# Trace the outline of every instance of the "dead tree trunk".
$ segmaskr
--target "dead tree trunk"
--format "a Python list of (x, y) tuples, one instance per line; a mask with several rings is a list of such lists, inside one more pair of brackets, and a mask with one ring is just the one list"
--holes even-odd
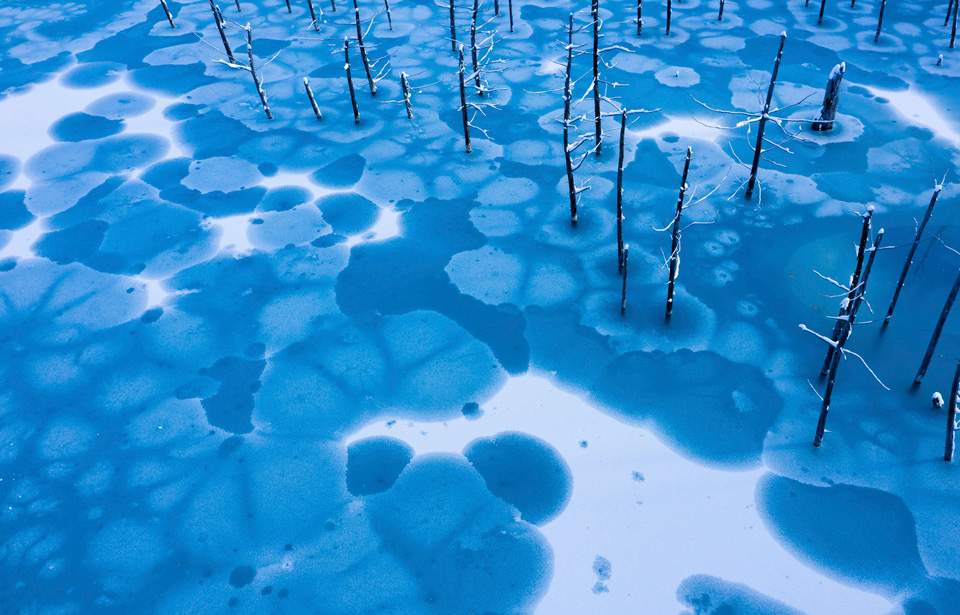
[(932, 215), (934, 207), (942, 187), (941, 185), (937, 185), (934, 190), (931, 200), (917, 229), (917, 233), (909, 251), (902, 271), (897, 283), (893, 297), (884, 320), (883, 326), (887, 326), (891, 318), (897, 303), (901, 290), (922, 236), (926, 226)]
[(319, 27), (317, 18), (314, 6), (312, 0), (307, 0), (307, 2), (311, 17), (312, 21), (312, 26), (314, 27), (315, 31), (319, 32)]
[(954, 2), (954, 7), (952, 19), (951, 37), (950, 42), (949, 48), (952, 49), (954, 48), (957, 26), (957, 18), (958, 10), (960, 10), (960, 1)]
[(821, 26), (825, 8), (826, 0), (821, 0), (821, 4), (820, 6), (818, 20), (817, 24)]
[(595, 144), (596, 142), (595, 154), (600, 156), (601, 152), (602, 133), (601, 118), (601, 101), (599, 77), (599, 30), (600, 26), (599, 13), (599, 0), (592, 0), (591, 5), (593, 24), (593, 91), (595, 118)]
[(288, 13), (292, 13), (292, 8), (290, 2), (290, 0), (286, 0), (286, 6), (288, 10)]
[(358, 39), (358, 44), (360, 51), (362, 61), (372, 97), (375, 96), (377, 91), (376, 85), (371, 71), (366, 52), (364, 43), (361, 23), (360, 18), (359, 9), (355, 8), (355, 20)]
[(668, 36), (670, 35), (670, 30), (672, 14), (672, 0), (667, 0), (666, 19), (666, 28), (665, 35)]
[(919, 384), (924, 376), (926, 372), (945, 323), (954, 302), (960, 289), (960, 275), (959, 273), (945, 303), (933, 333), (921, 365), (915, 377), (914, 384)]
[(494, 0), (494, 13), (495, 17), (500, 15), (499, 0)]
[(265, 93), (262, 87), (261, 81), (256, 72), (252, 50), (252, 28), (248, 22), (246, 26), (247, 38), (247, 47), (250, 71), (267, 118), (272, 121), (273, 116), (269, 107)]
[(567, 57), (564, 90), (564, 107), (563, 138), (564, 152), (570, 204), (571, 224), (577, 225), (577, 193), (573, 173), (573, 166), (570, 149), (569, 132), (571, 121), (571, 110), (572, 88), (571, 75), (573, 47), (572, 42), (573, 29), (572, 24), (573, 15), (571, 12), (568, 23), (568, 34)]
[(686, 155), (675, 216), (673, 223), (672, 238), (672, 245), (669, 263), (669, 269), (668, 290), (665, 315), (667, 319), (671, 318), (673, 306), (675, 281), (678, 273), (680, 244), (680, 224), (684, 202), (687, 186), (687, 179), (692, 152), (692, 148), (688, 147)]
[(948, 410), (944, 459), (949, 462), (953, 460), (955, 449), (955, 434), (957, 427), (957, 423), (956, 419), (957, 413), (957, 397), (960, 392), (960, 361), (958, 364), (950, 394), (951, 395)]
[(392, 22), (392, 17), (389, 2), (389, 0), (384, 0), (385, 8), (388, 21), (389, 30), (393, 31)]
[(514, 32), (513, 4), (513, 0), (508, 0), (509, 24), (511, 34)]
[(637, 35), (638, 37), (642, 35), (642, 0), (637, 0)]
[(863, 284), (859, 287), (859, 292), (854, 300), (848, 317), (841, 321), (841, 329), (840, 336), (833, 342), (837, 345), (830, 348), (835, 350), (830, 363), (828, 381), (822, 401), (821, 412), (819, 418), (814, 442), (814, 446), (821, 446), (825, 430), (825, 424), (831, 401), (836, 377), (844, 345), (849, 338), (855, 321), (856, 315), (862, 302), (870, 272), (872, 268), (873, 262), (883, 237), (883, 228), (876, 235), (867, 265), (864, 271)]
[(242, 12), (241, 6), (239, 0), (235, 0), (235, 4), (238, 11), (238, 12)]
[(617, 195), (616, 206), (617, 226), (618, 268), (622, 273), (624, 266), (623, 218), (623, 208), (622, 204), (623, 190), (623, 175), (625, 135), (626, 120), (627, 114), (625, 108), (621, 113), (621, 118), (617, 180)]
[(838, 107), (840, 86), (842, 81), (845, 70), (845, 63), (842, 62), (834, 67), (829, 75), (821, 108), (812, 124), (812, 129), (816, 131), (825, 131), (833, 128)]
[(723, 17), (724, 4), (724, 0), (720, 0), (719, 5), (718, 17), (718, 21), (722, 21)]
[(312, 108), (318, 121), (323, 120), (322, 115), (320, 110), (318, 106), (311, 88), (309, 83), (309, 79), (305, 77), (303, 81), (306, 92)]
[(172, 28), (176, 30), (176, 26), (174, 22), (173, 17), (171, 13), (165, 0), (160, 0), (162, 7), (169, 22)]
[(881, 0), (881, 3), (879, 11), (878, 22), (876, 33), (874, 39), (874, 43), (878, 43), (881, 31), (886, 1), (887, 0)]
[[(850, 279), (850, 287), (847, 298), (842, 302), (838, 317), (831, 338), (834, 342), (838, 341), (844, 322), (845, 317), (849, 314), (854, 302), (860, 291), (860, 284), (863, 264), (867, 249), (867, 244), (871, 228), (874, 207), (870, 205), (863, 217), (862, 232), (858, 247), (857, 262), (854, 273)], [(821, 376), (826, 375), (829, 370), (835, 347), (831, 346), (828, 350), (821, 371)]]
[(336, 7), (335, 0), (331, 0), (331, 10), (334, 12), (336, 12), (337, 8)]
[(449, 0), (449, 22), (452, 47), (453, 51), (456, 52), (458, 44), (456, 33), (454, 6), (454, 0)]
[(408, 119), (413, 119), (412, 102), (406, 73), (401, 71), (401, 83), (406, 111)]
[(752, 195), (757, 179), (757, 174), (759, 162), (762, 152), (764, 130), (771, 104), (777, 77), (782, 57), (783, 48), (787, 34), (783, 31), (780, 36), (780, 43), (769, 85), (767, 95), (757, 130), (757, 138), (754, 156), (745, 196), (748, 200)]
[(460, 91), (461, 108), (466, 152), (472, 153), (469, 129), (469, 119), (464, 74), (465, 70), (464, 68), (463, 47), (461, 44), (458, 49), (459, 51), (459, 65), (458, 72)]
[(483, 91), (479, 63), (479, 58), (476, 38), (477, 30), (477, 22), (479, 7), (479, 0), (474, 0), (472, 12), (471, 33), (471, 56), (473, 71), (473, 76), (478, 95), (483, 96)]
[(211, 9), (226, 53), (231, 64), (236, 64), (237, 62), (225, 33), (223, 25), (225, 24), (219, 9), (216, 5), (213, 0), (210, 0)]
[(621, 305), (621, 314), (625, 313), (626, 306), (627, 286), (627, 276), (628, 252), (629, 246), (625, 245), (623, 250), (622, 271), (622, 282)]
[(351, 68), (349, 54), (349, 40), (345, 36), (344, 41), (344, 47), (345, 69), (350, 97), (355, 121), (355, 123), (359, 123), (360, 119), (354, 84), (352, 78)]
[(949, 23), (953, 8), (957, 0), (949, 0), (946, 14), (943, 26), (946, 27)]

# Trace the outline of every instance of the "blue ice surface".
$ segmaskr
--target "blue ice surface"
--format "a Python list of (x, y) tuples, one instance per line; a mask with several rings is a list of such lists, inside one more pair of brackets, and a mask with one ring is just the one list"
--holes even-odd
[[(546, 373), (624, 424), (649, 428), (683, 457), (724, 470), (770, 467), (755, 496), (768, 530), (797, 558), (829, 577), (890, 598), (907, 615), (953, 614), (958, 599), (957, 542), (952, 540), (956, 477), (939, 463), (944, 417), (927, 409), (930, 391), (949, 387), (953, 366), (943, 356), (960, 341), (952, 319), (923, 386), (911, 389), (909, 379), (956, 270), (955, 256), (934, 240), (921, 245), (891, 327), (860, 326), (852, 342), (892, 389), (888, 394), (847, 360), (838, 379), (823, 455), (808, 446), (819, 403), (806, 384), (823, 358), (820, 342), (797, 333), (799, 321), (826, 331), (838, 306), (812, 269), (841, 281), (849, 276), (859, 222), (851, 213), (873, 203), (892, 247), (910, 242), (932, 185), (956, 160), (955, 144), (900, 115), (868, 87), (922, 91), (949, 121), (958, 64), (930, 6), (915, 2), (888, 4), (882, 40), (872, 44), (873, 6), (829, 7), (823, 26), (816, 26), (816, 6), (729, 4), (723, 23), (702, 3), (675, 3), (674, 34), (665, 38), (658, 6), (648, 9), (641, 39), (619, 7), (603, 4), (605, 41), (631, 51), (605, 70), (626, 107), (664, 110), (639, 117), (630, 128), (643, 131), (671, 117), (720, 122), (689, 95), (715, 107), (755, 110), (781, 29), (789, 31), (775, 101), (809, 117), (832, 65), (847, 62), (838, 137), (860, 121), (863, 135), (830, 143), (798, 141), (761, 163), (761, 194), (747, 205), (732, 195), (750, 151), (741, 131), (717, 132), (715, 142), (673, 132), (629, 139), (624, 181), (625, 234), (631, 246), (628, 310), (621, 318), (614, 229), (615, 134), (608, 120), (603, 155), (587, 161), (577, 178), (591, 178), (576, 229), (568, 224), (556, 114), (558, 75), (549, 70), (563, 16), (583, 5), (516, 5), (518, 31), (497, 44), (508, 64), (491, 95), (503, 108), (474, 119), (495, 141), (475, 131), (475, 153), (463, 154), (449, 43), (434, 31), (445, 7), (395, 7), (392, 35), (379, 13), (366, 37), (373, 57), (390, 65), (376, 98), (369, 96), (356, 54), (353, 71), (363, 120), (354, 127), (336, 45), (354, 26), (327, 18), (316, 40), (305, 35), (304, 6), (291, 17), (280, 4), (223, 8), (238, 59), (246, 58), (245, 36), (232, 23), (252, 22), (255, 53), (277, 120), (265, 120), (248, 73), (213, 62), (219, 41), (204, 4), (169, 1), (178, 29), (169, 28), (161, 8), (81, 0), (64, 6), (0, 6), (0, 100), (52, 79), (64, 87), (62, 115), (41, 129), (60, 141), (27, 156), (5, 141), (0, 154), (0, 243), (37, 220), (33, 257), (17, 254), (0, 260), (0, 503), (0, 578), (17, 580), (0, 591), (0, 610), (28, 612), (530, 613), (552, 581), (552, 549), (535, 525), (558, 517), (573, 488), (565, 460), (547, 444), (526, 434), (499, 434), (473, 441), (464, 454), (413, 456), (409, 443), (382, 439), (343, 444), (356, 429), (379, 420), (472, 420), (509, 374)], [(663, 322), (665, 235), (650, 230), (670, 222), (680, 178), (678, 164), (688, 144), (694, 148), (691, 184), (701, 196), (735, 168), (717, 195), (685, 214), (704, 225), (685, 227), (678, 298), (673, 319)], [(750, 580), (706, 577), (692, 568), (677, 597), (695, 613), (794, 613), (789, 607), (750, 588)], [(255, 214), (252, 254), (219, 254), (210, 218)], [(870, 299), (882, 311), (906, 254), (900, 249), (879, 253)], [(399, 213), (399, 237), (347, 247), (346, 237), (363, 238), (388, 206)], [(951, 175), (929, 230), (955, 246)], [(250, 171), (251, 186), (209, 174), (198, 188), (190, 166), (217, 168), (225, 158)], [(120, 128), (156, 105), (171, 132), (131, 135)], [(409, 124), (399, 103), (398, 69), (412, 75), (416, 121)], [(597, 593), (629, 591), (629, 579), (611, 581), (609, 564), (595, 566)], [(298, 79), (310, 76), (326, 120), (316, 123)], [(320, 199), (304, 187), (256, 184), (283, 172), (315, 185)], [(71, 90), (112, 90), (82, 109), (71, 106)], [(691, 88), (669, 83), (673, 66), (701, 80)], [(170, 133), (185, 157), (172, 158)]]
[(549, 444), (530, 435), (518, 432), (504, 432), (491, 437), (475, 440), (466, 446), (464, 454), (476, 470), (483, 476), (489, 491), (518, 509), (522, 519), (537, 526), (548, 522), (560, 514), (570, 499), (573, 485), (570, 469), (559, 453)]

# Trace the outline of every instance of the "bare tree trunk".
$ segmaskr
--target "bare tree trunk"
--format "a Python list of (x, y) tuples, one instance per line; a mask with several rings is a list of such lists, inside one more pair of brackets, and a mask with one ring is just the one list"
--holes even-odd
[(948, 407), (947, 425), (945, 447), (944, 460), (949, 462), (953, 460), (955, 449), (955, 433), (957, 426), (956, 418), (957, 414), (957, 397), (960, 392), (960, 362), (959, 362), (956, 370), (950, 395), (951, 395)]
[(452, 47), (453, 51), (456, 52), (458, 44), (456, 32), (454, 6), (454, 0), (449, 0), (449, 11), (450, 31)]
[(320, 110), (318, 106), (311, 88), (309, 82), (308, 78), (305, 77), (303, 81), (306, 92), (312, 108), (318, 121), (323, 120), (322, 115)]
[(818, 21), (817, 24), (821, 26), (824, 13), (825, 6), (826, 0), (821, 0), (821, 3), (819, 11)]
[(499, 0), (494, 0), (494, 12), (495, 16), (500, 16)]
[(874, 40), (874, 43), (878, 43), (881, 31), (886, 1), (887, 0), (881, 0), (881, 3), (879, 11), (878, 22), (877, 28)]
[(718, 21), (722, 21), (723, 17), (724, 4), (724, 0), (720, 0), (719, 4)]
[(670, 35), (670, 30), (672, 14), (672, 0), (667, 0), (666, 21), (666, 30), (665, 35), (668, 36)]
[(267, 99), (259, 78), (256, 72), (252, 50), (252, 28), (248, 22), (246, 26), (247, 38), (247, 46), (250, 71), (267, 118), (272, 121), (273, 116), (268, 105)]
[(617, 181), (617, 199), (616, 203), (618, 260), (618, 268), (622, 273), (624, 265), (623, 218), (623, 208), (622, 204), (623, 190), (623, 175), (625, 140), (625, 132), (627, 113), (625, 109), (621, 111), (621, 119)]
[(766, 99), (761, 117), (758, 123), (758, 131), (755, 151), (745, 196), (748, 200), (752, 195), (757, 179), (757, 174), (759, 162), (762, 150), (764, 130), (771, 104), (777, 77), (782, 57), (783, 48), (787, 34), (783, 31), (780, 36), (780, 43), (778, 53), (776, 57)]
[(595, 144), (596, 142), (595, 154), (600, 156), (602, 143), (601, 108), (601, 102), (599, 76), (599, 30), (600, 26), (599, 13), (599, 0), (592, 0), (591, 5), (593, 24), (593, 91), (595, 118)]
[(891, 318), (897, 303), (899, 295), (921, 238), (926, 226), (932, 215), (934, 207), (942, 187), (941, 185), (937, 185), (934, 190), (931, 200), (917, 229), (917, 233), (914, 241), (908, 253), (907, 258), (900, 276), (897, 283), (893, 297), (884, 320), (883, 326), (887, 326)]
[(850, 8), (855, 8), (855, 4), (856, 0), (851, 0), (851, 3)]
[(638, 37), (642, 35), (642, 0), (637, 0), (637, 35)]
[(474, 75), (475, 86), (478, 92), (478, 95), (482, 96), (484, 92), (482, 87), (479, 64), (477, 42), (476, 43), (477, 21), (479, 6), (479, 0), (474, 0), (472, 13), (471, 34), (471, 56)]
[(292, 13), (292, 8), (290, 2), (290, 0), (286, 0), (286, 6), (288, 10), (288, 13)]
[(466, 153), (472, 153), (469, 129), (469, 119), (464, 76), (465, 69), (464, 68), (463, 47), (461, 44), (458, 49), (459, 51), (459, 66), (458, 71), (460, 91), (461, 107), (465, 143)]
[(577, 225), (577, 195), (573, 173), (573, 168), (570, 149), (569, 136), (572, 91), (571, 80), (572, 54), (573, 50), (572, 39), (573, 30), (572, 23), (573, 14), (569, 15), (567, 57), (564, 90), (564, 107), (563, 142), (570, 203), (571, 221), (572, 225)]
[(836, 339), (836, 347), (830, 363), (828, 381), (822, 401), (821, 411), (818, 421), (814, 443), (816, 447), (821, 446), (825, 430), (825, 424), (831, 401), (836, 377), (844, 345), (849, 338), (854, 322), (865, 292), (867, 283), (874, 259), (881, 243), (884, 232), (882, 228), (875, 238), (867, 264), (864, 272), (863, 283), (858, 294), (851, 307), (849, 317), (842, 321), (841, 335)]
[(349, 41), (345, 36), (344, 41), (344, 46), (345, 68), (351, 102), (355, 120), (355, 123), (359, 123), (360, 119), (353, 80), (351, 70), (349, 54)]
[(337, 8), (336, 7), (335, 0), (331, 0), (331, 8), (333, 12), (336, 12)]
[(954, 7), (952, 19), (952, 23), (951, 36), (949, 48), (952, 49), (954, 48), (957, 26), (957, 19), (958, 9), (960, 9), (960, 1), (954, 3)]
[(926, 372), (945, 323), (954, 302), (960, 289), (960, 273), (958, 275), (943, 308), (930, 341), (921, 365), (915, 377), (914, 384), (919, 384), (924, 376)]
[(508, 0), (509, 24), (511, 33), (514, 32), (513, 6), (513, 0)]
[(946, 14), (943, 26), (946, 27), (949, 23), (953, 8), (957, 0), (949, 0)]
[(213, 0), (210, 0), (211, 9), (226, 53), (231, 64), (236, 64), (237, 62), (225, 33), (223, 26), (224, 22), (219, 10)]
[(362, 29), (360, 19), (359, 9), (355, 7), (355, 20), (358, 39), (358, 44), (360, 51), (362, 61), (372, 96), (376, 95), (377, 90), (374, 79), (372, 75), (364, 45)]
[(389, 0), (384, 0), (385, 8), (388, 21), (389, 30), (393, 31), (392, 22), (392, 17), (389, 2)]
[(627, 274), (628, 254), (629, 246), (625, 245), (623, 250), (622, 269), (622, 283), (621, 306), (621, 314), (625, 313), (626, 306), (627, 284)]
[(413, 119), (413, 115), (411, 97), (406, 73), (401, 71), (401, 83), (406, 111), (408, 119)]
[(812, 129), (816, 131), (825, 131), (833, 128), (838, 106), (839, 98), (839, 91), (845, 70), (845, 63), (842, 62), (833, 68), (828, 78), (823, 101), (821, 108), (812, 124)]
[[(863, 264), (867, 249), (867, 245), (872, 223), (873, 206), (871, 204), (863, 216), (861, 237), (858, 246), (857, 262), (854, 273), (851, 277), (850, 287), (847, 297), (841, 305), (831, 338), (834, 342), (838, 341), (844, 322), (844, 318), (848, 315), (859, 292)], [(827, 375), (834, 351), (832, 345), (828, 350), (821, 371), (821, 376)]]
[(312, 0), (307, 0), (307, 2), (311, 17), (312, 21), (312, 26), (314, 27), (315, 31), (319, 32), (319, 27), (317, 18)]
[(236, 7), (238, 11), (238, 12), (242, 12), (241, 6), (239, 0), (235, 0)]
[(176, 26), (174, 22), (173, 17), (171, 13), (165, 0), (160, 0), (161, 5), (170, 24), (173, 29), (176, 29)]
[(675, 216), (673, 224), (671, 253), (669, 263), (669, 269), (668, 290), (665, 315), (668, 321), (672, 314), (675, 282), (677, 276), (679, 264), (680, 238), (680, 224), (685, 196), (687, 187), (687, 179), (692, 152), (692, 148), (688, 147), (685, 160), (680, 189)]

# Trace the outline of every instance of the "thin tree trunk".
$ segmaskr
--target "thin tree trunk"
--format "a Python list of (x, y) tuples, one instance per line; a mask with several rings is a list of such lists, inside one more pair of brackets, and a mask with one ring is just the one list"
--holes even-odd
[(254, 57), (252, 51), (252, 29), (248, 22), (246, 26), (247, 38), (247, 46), (250, 71), (267, 118), (272, 121), (273, 116), (268, 105), (267, 99), (259, 78), (255, 70)]
[(856, 0), (851, 0), (851, 3), (850, 8), (855, 8), (855, 4)]
[(925, 228), (932, 215), (934, 207), (942, 187), (941, 185), (937, 185), (934, 190), (931, 200), (918, 227), (915, 239), (909, 251), (902, 271), (897, 283), (893, 297), (884, 320), (883, 326), (887, 326), (891, 318), (907, 275)]
[(319, 27), (317, 18), (312, 0), (307, 0), (307, 2), (311, 17), (312, 21), (312, 25), (315, 29), (315, 31), (319, 32)]
[[(854, 273), (851, 278), (850, 287), (847, 297), (842, 304), (833, 331), (831, 338), (834, 342), (838, 341), (844, 322), (844, 317), (849, 314), (854, 302), (860, 291), (859, 287), (861, 279), (863, 264), (866, 254), (868, 241), (872, 223), (873, 206), (871, 204), (863, 216), (861, 237), (858, 246), (857, 262)], [(828, 349), (821, 371), (821, 376), (826, 375), (829, 370), (834, 349), (831, 345)]]
[(241, 6), (239, 0), (235, 0), (236, 7), (238, 11), (238, 12), (242, 12)]
[(499, 0), (494, 0), (494, 12), (495, 16), (500, 16)]
[(883, 18), (884, 14), (886, 0), (881, 0), (881, 3), (879, 11), (878, 22), (877, 28), (874, 40), (874, 43), (878, 43), (881, 31)]
[(638, 37), (642, 35), (642, 0), (637, 0), (637, 35)]
[(827, 0), (821, 0), (821, 4), (820, 6), (818, 20), (817, 24), (820, 25), (822, 24), (822, 20), (823, 18), (826, 1)]
[(511, 33), (514, 32), (513, 6), (513, 0), (508, 0), (509, 24)]
[(237, 62), (225, 33), (223, 26), (223, 19), (218, 7), (216, 5), (213, 0), (210, 0), (211, 9), (226, 53), (231, 64), (236, 64)]
[(449, 12), (450, 30), (452, 49), (456, 53), (458, 44), (456, 32), (454, 6), (454, 0), (449, 0)]
[(958, 10), (960, 10), (960, 1), (954, 2), (954, 7), (952, 19), (952, 23), (951, 36), (949, 48), (953, 50), (956, 36), (957, 24), (957, 18)]
[(762, 150), (764, 130), (771, 104), (777, 77), (782, 57), (783, 48), (787, 34), (783, 31), (780, 36), (780, 40), (779, 49), (775, 61), (766, 99), (761, 117), (758, 123), (756, 146), (749, 179), (745, 195), (748, 200), (752, 195), (757, 179), (757, 174), (759, 162)]
[(472, 150), (469, 129), (469, 120), (465, 85), (464, 74), (465, 70), (464, 68), (463, 47), (461, 44), (458, 49), (459, 51), (459, 66), (458, 70), (462, 118), (466, 152), (471, 154)]
[(949, 0), (946, 14), (943, 26), (946, 27), (949, 23), (950, 19), (953, 9), (954, 5), (958, 0)]
[(172, 28), (176, 30), (176, 26), (174, 22), (173, 17), (171, 13), (165, 0), (160, 0), (162, 7), (169, 22)]
[(323, 120), (322, 115), (320, 110), (318, 106), (311, 88), (309, 82), (308, 78), (305, 77), (303, 81), (306, 92), (312, 108), (318, 121)]
[(288, 10), (288, 13), (292, 13), (292, 8), (290, 2), (290, 0), (286, 0), (286, 6)]
[(666, 21), (666, 30), (665, 35), (668, 36), (670, 35), (670, 30), (672, 14), (672, 0), (667, 0)]
[(815, 437), (813, 445), (817, 447), (821, 446), (825, 430), (825, 424), (831, 401), (836, 377), (844, 345), (849, 338), (857, 313), (862, 302), (870, 272), (884, 233), (882, 228), (875, 238), (864, 273), (863, 284), (860, 288), (860, 292), (854, 301), (847, 319), (842, 322), (842, 329), (840, 335), (836, 342), (836, 347), (829, 368), (829, 376), (823, 399)]
[(723, 17), (724, 4), (724, 0), (720, 0), (719, 4), (718, 21), (722, 21)]
[(595, 118), (595, 155), (601, 155), (602, 138), (601, 101), (599, 77), (599, 30), (600, 26), (599, 15), (599, 0), (591, 0), (591, 8), (593, 23), (593, 91)]
[(571, 84), (572, 50), (573, 52), (572, 37), (573, 32), (572, 23), (573, 14), (569, 15), (567, 57), (564, 90), (564, 107), (563, 140), (566, 170), (568, 183), (568, 190), (570, 203), (571, 225), (577, 225), (577, 196), (573, 173), (573, 168), (570, 149), (569, 136), (572, 91)]
[(408, 119), (413, 119), (412, 102), (406, 73), (401, 71), (401, 82), (405, 106)]
[(685, 196), (687, 187), (687, 179), (692, 152), (692, 148), (688, 147), (685, 160), (680, 189), (672, 231), (672, 245), (669, 263), (669, 269), (668, 290), (665, 315), (667, 319), (671, 318), (673, 306), (675, 281), (678, 273), (680, 244), (680, 224)]
[(355, 120), (355, 123), (359, 123), (360, 119), (359, 112), (351, 70), (349, 54), (349, 41), (345, 36), (344, 41), (344, 46), (345, 68), (351, 102)]
[(471, 34), (471, 57), (473, 69), (475, 85), (480, 96), (484, 93), (483, 91), (480, 72), (478, 51), (476, 39), (477, 27), (477, 20), (479, 8), (479, 0), (474, 0), (472, 13)]
[(626, 306), (627, 286), (627, 274), (628, 254), (629, 246), (625, 245), (623, 250), (622, 271), (622, 283), (621, 306), (621, 314), (625, 313)]
[(960, 289), (960, 273), (958, 275), (942, 310), (920, 367), (915, 378), (914, 383), (919, 385), (926, 372), (945, 323), (954, 302)]
[(392, 17), (389, 2), (389, 0), (384, 0), (385, 8), (388, 21), (389, 30), (393, 31), (392, 22)]
[(840, 86), (845, 72), (845, 63), (842, 62), (833, 68), (828, 78), (822, 105), (812, 125), (812, 129), (816, 131), (825, 131), (833, 128), (838, 107)]
[(336, 12), (337, 8), (336, 7), (335, 0), (331, 0), (331, 8), (333, 12)]
[(370, 90), (372, 96), (375, 96), (377, 91), (375, 81), (372, 75), (365, 48), (360, 18), (359, 9), (355, 7), (355, 20), (358, 39), (358, 44), (360, 51), (362, 61), (368, 82)]
[(625, 109), (621, 111), (621, 119), (617, 181), (617, 198), (616, 205), (617, 227), (618, 265), (619, 271), (623, 272), (624, 262), (623, 221), (624, 220), (622, 203), (623, 191), (623, 175), (625, 140), (625, 132), (627, 113)]
[(955, 449), (955, 433), (957, 426), (956, 422), (957, 410), (957, 397), (960, 392), (960, 361), (958, 364), (952, 386), (950, 401), (948, 407), (947, 425), (944, 458), (948, 462), (953, 460)]

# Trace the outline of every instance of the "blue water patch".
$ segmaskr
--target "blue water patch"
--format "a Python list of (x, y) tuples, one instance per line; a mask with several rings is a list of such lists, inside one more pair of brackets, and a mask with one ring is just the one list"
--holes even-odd
[(52, 125), (49, 131), (50, 136), (56, 140), (73, 142), (91, 139), (99, 139), (119, 133), (123, 130), (124, 124), (122, 120), (113, 120), (97, 115), (92, 115), (85, 113), (74, 113), (63, 117)]
[(336, 233), (344, 235), (355, 234), (368, 228), (374, 224), (379, 216), (380, 208), (368, 199), (355, 193), (339, 193), (320, 198), (316, 203), (322, 214), (324, 221), (331, 225)]
[(7, 230), (15, 230), (23, 227), (32, 222), (35, 218), (26, 207), (24, 201), (25, 192), (21, 191), (13, 191), (9, 191), (0, 193), (0, 229)]
[(97, 88), (114, 82), (120, 78), (123, 65), (115, 62), (86, 62), (77, 65), (64, 74), (60, 81), (65, 85), (74, 88)]
[(209, 424), (236, 434), (248, 433), (254, 429), (251, 420), (254, 408), (254, 395), (260, 388), (260, 377), (266, 364), (263, 360), (251, 360), (235, 357), (226, 357), (217, 361), (212, 367), (199, 370), (200, 375), (220, 382), (217, 393), (202, 400), (202, 405), (206, 413)]
[[(285, 186), (283, 187), (269, 189), (264, 195), (257, 207), (257, 211), (286, 211), (309, 201), (311, 197), (311, 192), (304, 188), (295, 186)], [(328, 223), (331, 222), (324, 216), (324, 220)]]
[(359, 496), (369, 495), (385, 491), (391, 487), (404, 469), (412, 460), (414, 453), (412, 448), (401, 440), (387, 437), (373, 437), (354, 442), (347, 447), (347, 487), (350, 493)]
[(0, 190), (5, 188), (16, 179), (19, 174), (21, 165), (19, 159), (10, 155), (0, 154)]
[(530, 435), (518, 432), (504, 432), (491, 437), (474, 440), (464, 449), (464, 454), (473, 466), (483, 477), (488, 489), (495, 495), (518, 509), (522, 519), (536, 525), (543, 525), (558, 516), (568, 503), (572, 493), (572, 476), (569, 468), (559, 452), (547, 443)]
[(464, 417), (468, 420), (477, 420), (482, 417), (484, 413), (477, 402), (469, 402), (464, 404), (461, 410)]
[(677, 589), (677, 599), (692, 610), (693, 615), (804, 615), (802, 612), (765, 595), (743, 584), (731, 582), (714, 576), (700, 574), (687, 577)]
[(365, 159), (357, 154), (350, 154), (320, 168), (312, 176), (315, 181), (326, 186), (340, 188), (347, 188), (352, 186), (361, 179), (366, 163)]
[(88, 113), (112, 119), (122, 119), (140, 116), (149, 111), (156, 105), (156, 100), (150, 96), (133, 92), (123, 92), (104, 96), (89, 104), (84, 111)]

